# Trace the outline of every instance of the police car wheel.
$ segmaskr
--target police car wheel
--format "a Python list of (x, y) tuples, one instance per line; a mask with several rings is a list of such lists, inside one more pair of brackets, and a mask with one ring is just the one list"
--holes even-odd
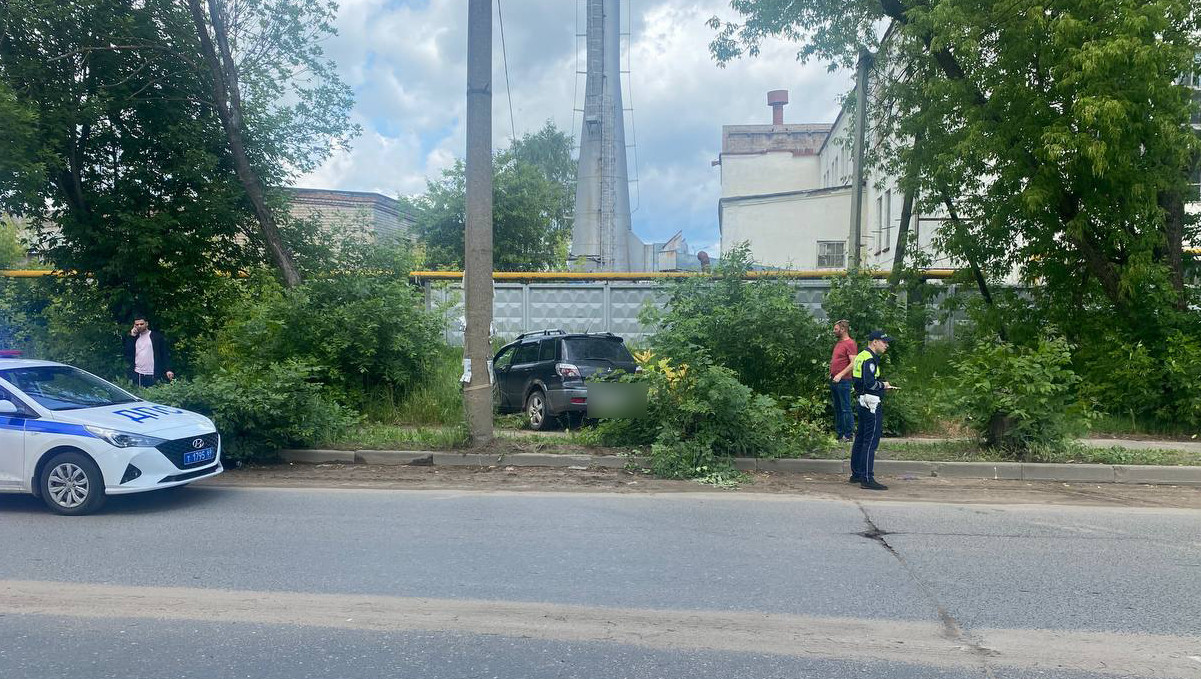
[(84, 515), (98, 510), (103, 503), (105, 498), (103, 478), (99, 469), (91, 459), (81, 453), (65, 452), (56, 455), (45, 465), (39, 483), (42, 498), (51, 510), (63, 515)]

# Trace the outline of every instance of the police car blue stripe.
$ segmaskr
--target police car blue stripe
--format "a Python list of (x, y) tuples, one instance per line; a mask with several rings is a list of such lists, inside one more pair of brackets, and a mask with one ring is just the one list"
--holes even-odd
[(99, 438), (90, 432), (82, 425), (21, 418), (5, 417), (0, 417), (0, 429), (15, 430), (22, 430), (30, 432), (47, 433), (53, 433), (94, 438)]
[(98, 438), (90, 432), (82, 425), (36, 420), (26, 420), (25, 430), (31, 432), (55, 433), (68, 435), (85, 436), (94, 438)]

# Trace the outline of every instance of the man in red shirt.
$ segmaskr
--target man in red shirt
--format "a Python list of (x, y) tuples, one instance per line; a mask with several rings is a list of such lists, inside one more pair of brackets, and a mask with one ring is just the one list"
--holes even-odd
[(852, 380), (850, 375), (855, 357), (858, 351), (856, 342), (849, 335), (849, 321), (839, 319), (834, 325), (834, 333), (837, 339), (830, 363), (830, 388), (833, 398), (836, 434), (840, 442), (851, 442), (854, 430), (854, 417), (851, 407)]

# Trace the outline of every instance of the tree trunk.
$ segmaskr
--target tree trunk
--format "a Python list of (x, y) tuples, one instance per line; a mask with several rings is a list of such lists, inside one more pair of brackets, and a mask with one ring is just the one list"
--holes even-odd
[[(208, 20), (199, 0), (187, 0), (199, 38), (203, 55), (211, 73), (214, 103), (226, 133), (237, 176), (251, 202), (270, 256), (280, 271), (287, 287), (295, 287), (301, 283), (301, 277), (284, 245), (273, 216), (266, 201), (265, 192), (261, 179), (251, 164), (245, 145), (245, 133), (237, 71), (228, 42), (227, 29), (219, 0), (208, 0)], [(217, 43), (216, 47), (207, 29), (210, 20)]]
[(1158, 203), (1164, 212), (1166, 231), (1166, 246), (1165, 259), (1170, 271), (1171, 282), (1177, 297), (1175, 307), (1180, 311), (1186, 311), (1188, 307), (1188, 298), (1184, 283), (1183, 260), (1184, 243), (1185, 203), (1183, 195), (1176, 191), (1174, 192), (1161, 192), (1158, 197)]
[[(983, 273), (971, 251), (971, 247), (967, 245), (965, 236), (962, 231), (962, 223), (954, 208), (948, 192), (943, 191), (942, 199), (956, 233), (955, 238), (960, 244), (960, 249), (967, 260), (978, 288), (986, 304), (990, 307), (995, 307), (995, 305)], [(1007, 341), (1007, 333), (1003, 322), (998, 318), (998, 334), (1002, 341)]]
[(910, 160), (906, 165), (906, 186), (903, 201), (897, 240), (896, 250), (888, 283), (895, 293), (899, 284), (908, 251), (910, 224), (912, 220), (913, 206), (915, 199), (919, 167), (916, 159), (923, 140), (923, 135), (920, 131), (915, 137), (910, 156)]
[(908, 248), (909, 234), (916, 189), (912, 186), (905, 191), (902, 207), (896, 249), (888, 283), (894, 290), (898, 287), (905, 264)]

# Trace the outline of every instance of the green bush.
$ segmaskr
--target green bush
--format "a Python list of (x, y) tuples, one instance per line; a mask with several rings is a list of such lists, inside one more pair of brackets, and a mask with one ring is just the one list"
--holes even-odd
[(824, 450), (834, 446), (832, 401), (827, 390), (818, 390), (808, 395), (792, 397), (780, 397), (779, 404), (785, 414), (784, 430), (788, 445), (783, 454), (788, 456), (803, 455), (812, 452)]
[(222, 437), (225, 459), (255, 462), (272, 460), (279, 449), (306, 446), (335, 438), (359, 420), (358, 416), (329, 396), (327, 389), (312, 379), (317, 371), (314, 367), (293, 361), (254, 369), (221, 370), (205, 377), (193, 379), (180, 379), (144, 390), (142, 395), (149, 400), (201, 413), (213, 419)]
[(1124, 416), (1134, 420), (1143, 420), (1156, 417), (1164, 399), (1165, 377), (1165, 365), (1162, 357), (1155, 356), (1145, 343), (1110, 335), (1081, 348), (1075, 362), (1084, 378), (1078, 390), (1081, 397), (1094, 403), (1098, 409), (1112, 416)]
[(643, 312), (641, 320), (646, 325), (659, 328), (650, 342), (654, 352), (676, 363), (695, 365), (710, 363), (730, 369), (741, 383), (760, 393), (776, 396), (805, 394), (824, 383), (824, 373), (832, 341), (829, 331), (796, 302), (796, 289), (785, 280), (768, 278), (744, 279), (752, 266), (749, 251), (744, 243), (724, 256), (711, 275), (679, 279), (667, 285), (668, 302), (664, 311), (648, 306)]
[(1163, 342), (1154, 344), (1125, 338), (1115, 333), (1102, 335), (1078, 352), (1075, 361), (1085, 378), (1078, 389), (1081, 397), (1094, 404), (1097, 409), (1115, 418), (1122, 418), (1135, 430), (1195, 431), (1201, 424), (1201, 385), (1198, 381), (1201, 369), (1201, 340), (1195, 334), (1175, 331)]
[(171, 344), (173, 365), (177, 374), (189, 374), (196, 355), (210, 351), (212, 331), (223, 324), (223, 314), (236, 300), (253, 294), (253, 286), (247, 281), (216, 277), (172, 298), (168, 307), (134, 307), (129, 293), (117, 288), (101, 288), (94, 281), (48, 274), (37, 279), (0, 279), (0, 347), (21, 349), (26, 357), (59, 361), (80, 367), (106, 378), (125, 376), (128, 367), (123, 356), (123, 339), (128, 333), (133, 320), (131, 310), (135, 308), (150, 313), (152, 330), (163, 332)]
[(1164, 389), (1168, 397), (1159, 412), (1161, 418), (1194, 431), (1201, 428), (1201, 339), (1196, 335), (1187, 335), (1181, 332), (1176, 332), (1169, 338), (1164, 364)]
[(369, 273), (346, 273), (312, 280), (295, 289), (267, 291), (259, 301), (245, 306), (219, 334), (207, 368), (210, 373), (222, 367), (234, 368), (263, 366), (286, 361), (297, 361), (315, 367), (314, 376), (350, 402), (363, 403), (368, 392), (385, 387), (398, 399), (430, 376), (438, 362), (438, 349), (443, 346), (441, 318), (425, 309), (420, 289), (394, 277)]
[(906, 436), (917, 433), (946, 434), (957, 429), (960, 418), (948, 393), (948, 383), (957, 372), (952, 360), (964, 348), (954, 340), (941, 339), (927, 342), (920, 351), (911, 351), (900, 365), (886, 373), (889, 382), (901, 388), (888, 393), (885, 404), (883, 430), (885, 436)]
[(898, 304), (892, 292), (867, 274), (860, 272), (852, 272), (847, 275), (828, 278), (830, 289), (822, 305), (831, 323), (844, 318), (850, 323), (851, 334), (857, 341), (861, 349), (866, 347), (868, 333), (874, 330), (882, 330), (895, 339), (885, 357), (885, 365), (894, 364), (914, 350), (914, 342), (924, 338), (924, 321), (921, 334), (910, 333), (906, 309)]
[(1036, 348), (1019, 347), (1006, 343), (981, 343), (953, 364), (958, 372), (953, 387), (955, 404), (965, 416), (968, 424), (988, 446), (1011, 451), (1015, 457), (1025, 458), (1033, 448), (1061, 445), (1087, 413), (1080, 402), (1073, 402), (1071, 396), (1079, 378), (1071, 369), (1071, 347), (1063, 338), (1042, 339)]
[(0, 277), (0, 348), (22, 350), (24, 357), (59, 361), (71, 364), (107, 378), (116, 377), (124, 373), (120, 328), (108, 312), (111, 296), (103, 294), (93, 286), (75, 285), (70, 287), (55, 277), (47, 276), (39, 278), (14, 278)]
[(794, 456), (830, 444), (830, 436), (810, 416), (817, 407), (812, 400), (793, 398), (786, 401), (791, 408), (787, 413), (772, 397), (759, 394), (739, 382), (732, 369), (703, 363), (692, 365), (672, 365), (666, 358), (654, 363), (644, 363), (644, 372), (622, 380), (649, 382), (648, 409), (645, 417), (625, 420), (608, 420), (601, 423), (593, 435), (602, 444), (612, 446), (651, 446), (651, 472), (666, 478), (696, 478), (713, 482), (727, 481), (738, 476), (732, 466), (731, 457), (771, 457)]

